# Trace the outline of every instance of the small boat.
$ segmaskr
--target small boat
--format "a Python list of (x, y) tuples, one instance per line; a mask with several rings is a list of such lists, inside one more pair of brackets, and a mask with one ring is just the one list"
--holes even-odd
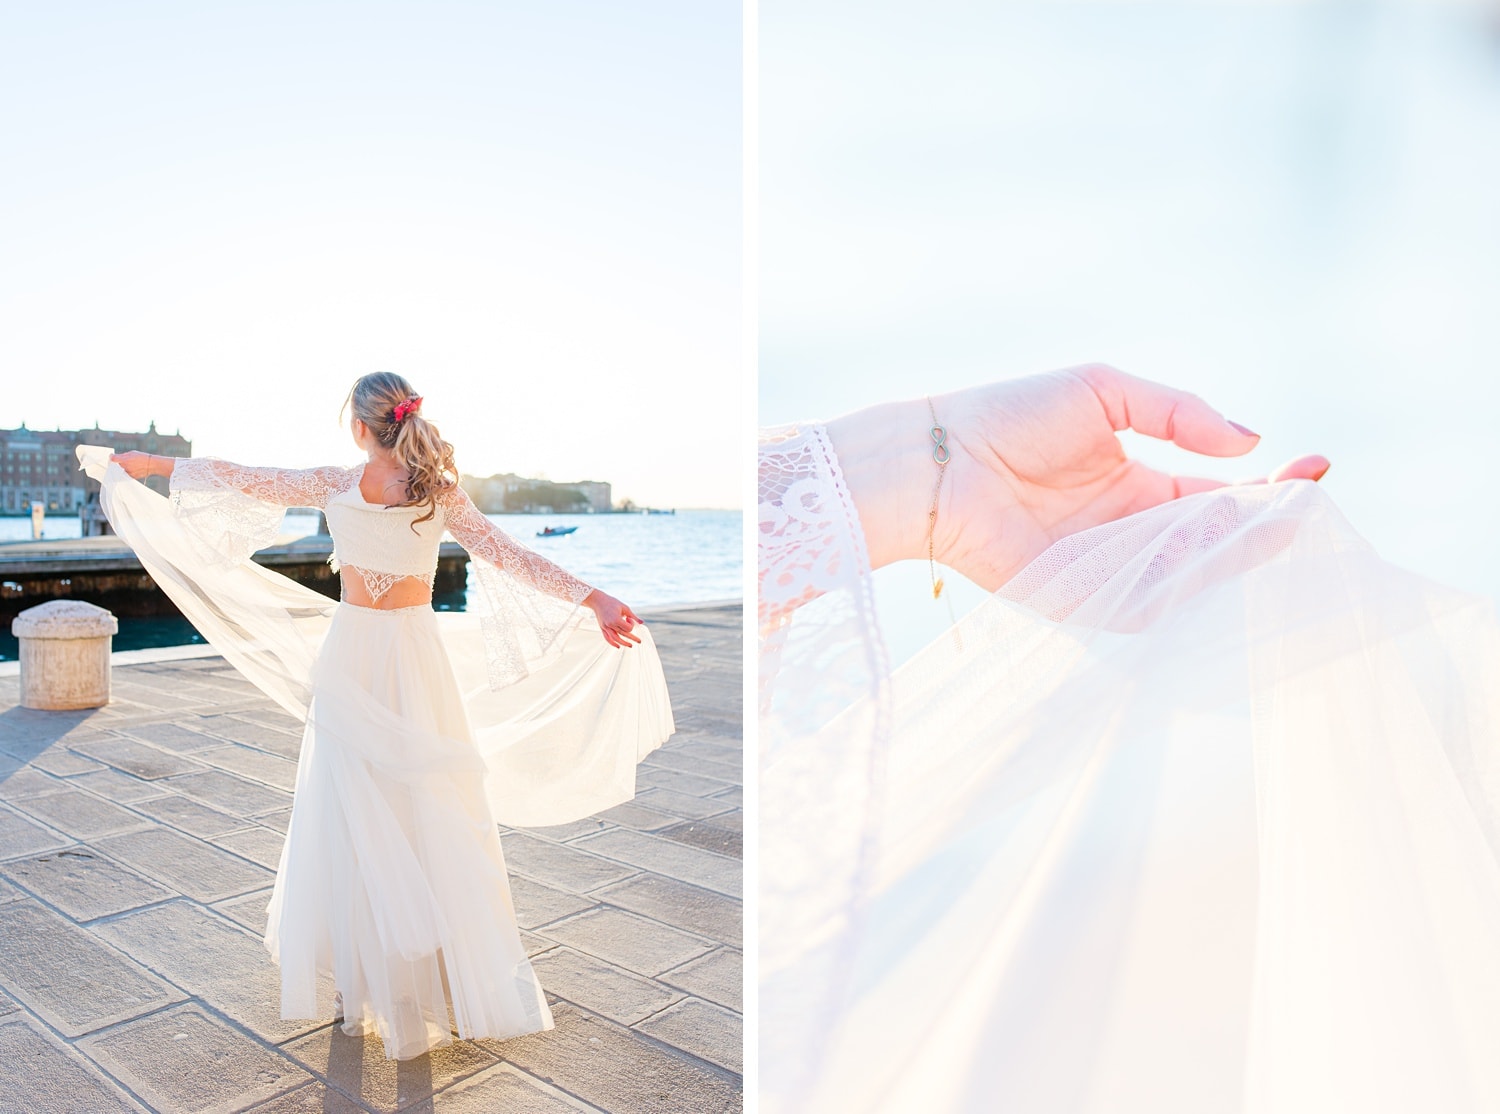
[(569, 526), (557, 527), (547, 526), (543, 530), (535, 532), (537, 537), (555, 537), (564, 536), (574, 532), (579, 528), (576, 526)]

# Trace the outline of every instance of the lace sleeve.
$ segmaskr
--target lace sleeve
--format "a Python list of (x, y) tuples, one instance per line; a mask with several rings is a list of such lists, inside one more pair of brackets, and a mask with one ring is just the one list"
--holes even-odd
[(592, 587), (504, 533), (484, 516), (461, 487), (454, 487), (438, 498), (443, 507), (448, 531), (472, 555), (546, 594), (573, 604), (579, 604), (591, 593)]
[(273, 543), (280, 534), (285, 508), (296, 506), (325, 507), (330, 496), (350, 486), (355, 470), (336, 467), (293, 469), (245, 466), (211, 457), (192, 457), (176, 459), (168, 484), (174, 513), (200, 548), (202, 556), (223, 565), (246, 560), (250, 554)]
[(347, 488), (352, 473), (350, 469), (332, 466), (303, 469), (246, 466), (212, 457), (187, 457), (175, 462), (169, 485), (174, 498), (181, 492), (237, 491), (261, 502), (287, 507), (325, 507), (329, 497)]
[[(832, 446), (822, 425), (784, 427), (763, 431), (758, 456), (758, 509), (761, 946), (762, 1058), (778, 1065), (777, 1092), (795, 1095), (819, 1060), (824, 1034), (852, 984), (847, 955), (838, 942), (856, 939), (871, 865), (889, 741), (889, 663), (875, 615), (869, 561), (860, 521)], [(808, 940), (826, 941), (830, 962), (805, 974), (800, 953)]]
[(476, 560), (469, 562), (474, 587), (469, 594), (484, 637), (489, 685), (497, 690), (517, 682), (556, 656), (565, 641), (562, 636), (589, 616), (580, 605), (593, 589), (581, 580), (517, 542), (495, 526), (477, 508), (462, 489), (456, 487), (438, 497), (447, 530)]

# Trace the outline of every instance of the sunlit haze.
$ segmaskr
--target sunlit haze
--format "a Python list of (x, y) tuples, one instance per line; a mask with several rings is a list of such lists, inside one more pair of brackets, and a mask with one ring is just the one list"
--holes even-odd
[(336, 415), (352, 380), (371, 370), (395, 370), (411, 378), (466, 471), (611, 481), (616, 497), (668, 507), (739, 505), (740, 11), (736, 3), (653, 0), (630, 3), (525, 3), (8, 5), (0, 55), (4, 142), (0, 167), (0, 426), (180, 429), (198, 452), (254, 464), (349, 463), (360, 456)]

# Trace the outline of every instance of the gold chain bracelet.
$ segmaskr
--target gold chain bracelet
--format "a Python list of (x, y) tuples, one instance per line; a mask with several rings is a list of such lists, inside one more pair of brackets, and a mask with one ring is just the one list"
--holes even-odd
[(946, 473), (946, 466), (951, 459), (951, 452), (947, 445), (947, 430), (938, 421), (932, 399), (927, 397), (932, 423), (929, 433), (933, 443), (932, 457), (938, 466), (938, 475), (928, 516), (927, 544), (929, 560), (929, 569), (932, 580), (933, 599), (941, 597), (944, 584), (943, 579), (936, 574), (934, 538), (940, 495)]

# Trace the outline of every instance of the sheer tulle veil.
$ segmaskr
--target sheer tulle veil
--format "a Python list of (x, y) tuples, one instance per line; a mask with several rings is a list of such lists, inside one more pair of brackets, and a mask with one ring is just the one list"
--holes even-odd
[[(1185, 498), (1058, 542), (959, 624), (893, 673), (880, 673), (879, 638), (861, 598), (869, 575), (836, 462), (818, 428), (776, 431), (763, 449), (761, 877), (763, 1095), (768, 1110), (1246, 1111), (1500, 1110), (1500, 635), (1491, 601), (1448, 589), (1383, 562), (1315, 483), (1239, 486)], [(817, 661), (846, 665), (820, 676)]]

